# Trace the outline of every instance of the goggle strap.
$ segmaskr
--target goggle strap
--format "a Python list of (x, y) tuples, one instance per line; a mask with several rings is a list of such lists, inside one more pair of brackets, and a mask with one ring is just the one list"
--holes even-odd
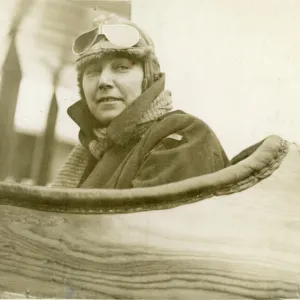
[(98, 35), (102, 34), (102, 27), (103, 23), (99, 23), (98, 25), (98, 29), (97, 34)]

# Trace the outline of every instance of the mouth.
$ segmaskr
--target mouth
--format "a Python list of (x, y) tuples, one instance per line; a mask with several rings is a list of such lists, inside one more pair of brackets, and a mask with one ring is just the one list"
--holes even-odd
[(101, 97), (101, 98), (97, 100), (97, 103), (113, 102), (120, 101), (124, 101), (120, 98), (112, 97)]

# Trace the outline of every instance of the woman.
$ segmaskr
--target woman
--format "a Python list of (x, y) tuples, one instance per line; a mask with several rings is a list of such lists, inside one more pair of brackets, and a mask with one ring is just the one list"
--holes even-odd
[(150, 37), (135, 24), (128, 20), (116, 16), (112, 16), (104, 20), (96, 20), (96, 28), (78, 37), (74, 42), (73, 50), (78, 56), (76, 64), (81, 100), (68, 108), (68, 114), (80, 128), (79, 137), (80, 142), (69, 155), (65, 164), (52, 184), (53, 187), (92, 188), (108, 188), (119, 189), (156, 186), (218, 171), (228, 165), (228, 159), (216, 135), (204, 122), (182, 111), (172, 111), (171, 93), (165, 90), (165, 75), (161, 73), (159, 63), (155, 55), (153, 42)]

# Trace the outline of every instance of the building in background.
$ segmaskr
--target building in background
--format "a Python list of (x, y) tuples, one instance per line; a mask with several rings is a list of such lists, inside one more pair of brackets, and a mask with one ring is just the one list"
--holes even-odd
[(109, 14), (114, 13), (130, 18), (131, 12), (131, 1), (49, 0), (12, 0), (0, 2), (0, 36), (1, 40), (0, 59), (1, 68), (0, 87), (0, 180), (4, 180), (44, 185), (51, 181), (54, 176), (77, 140), (78, 129), (66, 114), (66, 108), (78, 99), (76, 76), (74, 64), (76, 58), (71, 51), (72, 42), (77, 35), (91, 27), (92, 19), (100, 14)]

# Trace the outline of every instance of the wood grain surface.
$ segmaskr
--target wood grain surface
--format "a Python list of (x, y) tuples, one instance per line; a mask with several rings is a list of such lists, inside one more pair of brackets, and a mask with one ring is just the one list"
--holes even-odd
[(300, 280), (300, 156), (296, 147), (291, 146), (291, 150), (282, 163), (281, 167), (269, 177), (243, 192), (225, 196), (216, 197), (202, 201), (165, 210), (123, 214), (90, 216), (57, 214), (4, 206), (0, 207), (0, 291), (5, 292), (16, 293), (34, 297), (120, 299), (277, 299), (298, 298), (297, 293)]

